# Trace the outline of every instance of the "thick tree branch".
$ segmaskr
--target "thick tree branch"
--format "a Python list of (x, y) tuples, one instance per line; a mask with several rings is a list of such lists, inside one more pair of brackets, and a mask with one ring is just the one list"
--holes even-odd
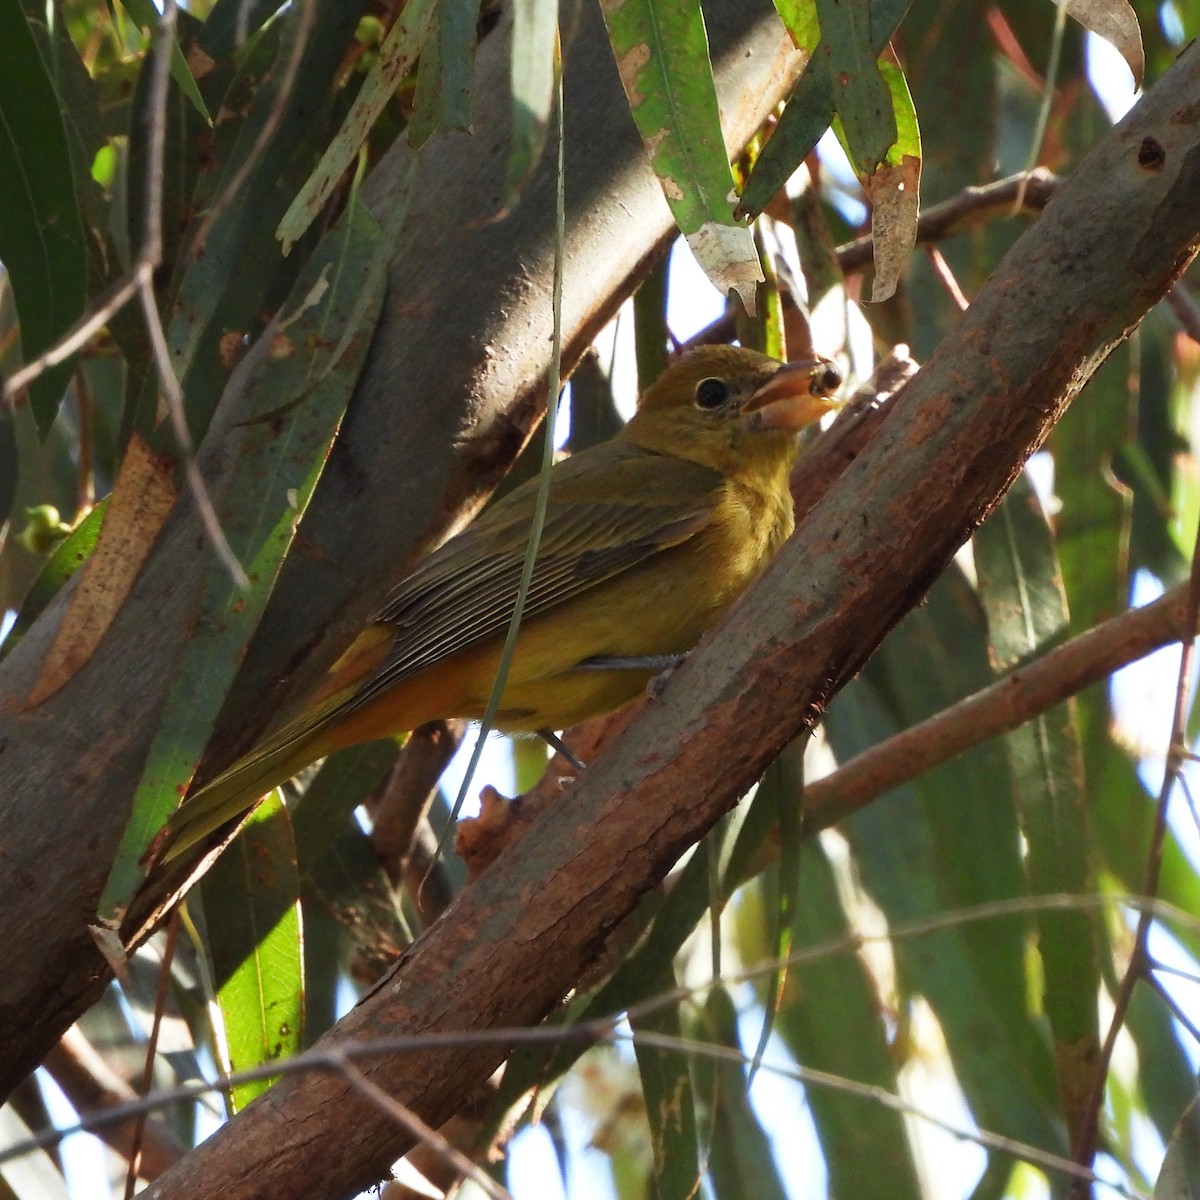
[[(544, 403), (550, 324), (549, 280), (554, 238), (552, 161), (534, 178), (512, 216), (496, 223), (509, 144), (508, 48), (493, 34), (479, 50), (476, 87), (480, 102), (473, 134), (446, 134), (417, 157), (382, 323), (347, 418), (235, 689), (216, 757), (227, 757), (328, 662), (411, 562), (487, 493), (518, 451)], [(194, 508), (185, 500), (178, 504), (126, 602), (89, 664), (47, 702), (26, 710), (24, 702), (61, 618), (69, 586), (0, 667), (0, 823), (6, 832), (0, 850), (0, 1022), (8, 1032), (0, 1074), (0, 1095), (25, 1076), (104, 987), (108, 970), (87, 934), (178, 659), (197, 618), (205, 545)], [(577, 354), (612, 312), (671, 231), (669, 212), (644, 158), (594, 4), (575, 1), (565, 8), (568, 232), (564, 305), (568, 360)], [(730, 141), (741, 145), (784, 93), (802, 64), (769, 4), (724, 0), (705, 9)], [(217, 498), (244, 431), (236, 423), (252, 404), (254, 348), (232, 378), (200, 457), (212, 493)], [(363, 192), (379, 216), (404, 201), (411, 152), (400, 145), (384, 161)]]
[[(536, 1023), (577, 982), (605, 938), (690, 845), (733, 805), (771, 759), (806, 727), (929, 585), (996, 501), (1099, 364), (1188, 265), (1200, 241), (1200, 46), (1193, 46), (1085, 160), (997, 269), (955, 331), (901, 395), (877, 434), (798, 531), (763, 579), (675, 674), (651, 714), (634, 723), (513, 849), (461, 894), (450, 912), (411, 948), (386, 979), (323, 1040), (331, 1048), (346, 1040)], [(377, 1179), (397, 1150), (390, 1122), (338, 1078), (285, 1078), (145, 1193), (180, 1200), (220, 1194), (227, 1200), (269, 1195), (342, 1196)], [(431, 1123), (442, 1121), (502, 1061), (504, 1050), (461, 1047), (382, 1058), (367, 1070), (374, 1082)]]

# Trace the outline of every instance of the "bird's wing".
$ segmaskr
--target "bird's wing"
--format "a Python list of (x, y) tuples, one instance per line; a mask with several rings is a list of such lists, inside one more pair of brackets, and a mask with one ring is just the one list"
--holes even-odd
[[(522, 618), (529, 619), (578, 595), (663, 550), (687, 540), (712, 522), (721, 490), (720, 474), (697, 464), (611, 442), (556, 467), (551, 482), (550, 504)], [(375, 620), (394, 626), (394, 640), (386, 661), (353, 699), (354, 705), (439, 660), (505, 631), (514, 611), (531, 519), (534, 480), (518, 489), (423, 562), (393, 592)], [(596, 461), (602, 451), (609, 462)]]

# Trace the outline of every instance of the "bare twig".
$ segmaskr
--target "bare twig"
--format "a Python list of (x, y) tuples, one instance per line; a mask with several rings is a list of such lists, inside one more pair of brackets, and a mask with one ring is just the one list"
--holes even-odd
[(381, 792), (366, 804), (372, 820), (371, 841), (393, 883), (399, 883), (405, 860), (410, 854), (418, 826), (435, 792), (440, 777), (461, 743), (466, 726), (466, 721), (453, 720), (434, 722), (413, 731), (404, 746)]
[[(470, 1045), (496, 1044), (531, 1045), (593, 1044), (627, 1039), (654, 1049), (748, 1065), (751, 1057), (733, 1048), (641, 1030), (631, 1037), (619, 1031), (615, 1017), (602, 1017), (575, 1025), (467, 1031), (432, 1035), (404, 1035), (363, 1042), (348, 1042), (334, 1050), (315, 1050), (213, 1082), (200, 1081), (166, 1089), (68, 1129), (53, 1129), (0, 1151), (0, 1162), (21, 1157), (34, 1149), (52, 1145), (71, 1133), (135, 1115), (156, 1107), (285, 1072), (317, 1070), (336, 1073), (462, 1173), (476, 1180), (499, 1200), (507, 1200), (508, 1194), (489, 1179), (484, 1184), (479, 1168), (356, 1067), (358, 1061), (445, 1044)], [(851, 1095), (932, 1124), (961, 1139), (1009, 1153), (1035, 1165), (1085, 1181), (1095, 1181), (1095, 1174), (1088, 1168), (1029, 1145), (985, 1130), (960, 1128), (884, 1089), (825, 1071), (763, 1063), (763, 1069), (781, 1077)], [(1034, 908), (1094, 906), (1112, 904), (1115, 898), (1102, 896), (1042, 896), (992, 903), (895, 928), (891, 936), (917, 936), (959, 923), (1002, 917)], [(647, 1014), (678, 1003), (709, 985), (673, 988), (630, 1008), (630, 1014)], [(872, 938), (854, 936), (789, 955), (788, 963), (800, 963), (841, 951), (857, 949)], [(739, 976), (746, 979), (779, 967), (778, 963), (761, 964)], [(1113, 1184), (1117, 1192), (1143, 1200), (1140, 1192)]]
[(15, 404), (18, 395), (35, 379), (79, 350), (93, 335), (110, 322), (115, 315), (137, 294), (143, 276), (150, 281), (156, 264), (140, 256), (127, 273), (107, 288), (92, 304), (91, 311), (84, 314), (62, 337), (56, 344), (12, 374), (5, 382), (3, 388), (4, 400)]
[[(234, 176), (216, 199), (203, 221), (192, 243), (191, 253), (201, 252), (215, 223), (230, 207), (264, 153), (279, 125), (295, 82), (315, 17), (315, 0), (303, 0), (299, 5), (293, 35), (295, 39), (285, 66), (273, 104), (253, 144)], [(244, 40), (242, 26), (244, 9), (238, 13), (239, 29), (239, 43)]]
[[(1189, 580), (1185, 590), (1181, 653), (1168, 755), (1156, 808), (1155, 822), (1147, 858), (1144, 895), (1155, 896), (1158, 890), (1167, 826), (1167, 815), (1173, 791), (1182, 771), (1187, 742), (1188, 699), (1200, 602), (1200, 531), (1198, 527)], [(1087, 1167), (1093, 1162), (1097, 1147), (1099, 1116), (1103, 1103), (1108, 1073), (1118, 1036), (1124, 1024), (1137, 982), (1149, 973), (1147, 941), (1153, 915), (1144, 910), (1138, 920), (1132, 954), (1114, 1000), (1112, 1017), (1095, 1069), (1074, 1154), (1077, 1163)]]
[[(984, 186), (966, 188), (953, 197), (922, 212), (918, 220), (917, 246), (939, 242), (967, 228), (998, 218), (1012, 215), (1014, 203), (1020, 198), (1023, 212), (1035, 213), (1043, 209), (1059, 186), (1059, 177), (1043, 167), (1030, 172), (1013, 175)], [(873, 238), (868, 235), (842, 245), (837, 251), (838, 262), (844, 272), (849, 273), (866, 268), (873, 260)]]
[[(169, 988), (171, 967), (178, 933), (179, 915), (176, 909), (167, 923), (165, 944), (158, 979), (151, 1032), (145, 1048), (145, 1060), (142, 1084), (142, 1094), (148, 1094), (152, 1088), (155, 1058)], [(145, 1130), (147, 1113), (138, 1115), (131, 1137), (126, 1177), (125, 1200), (132, 1200), (140, 1172), (142, 1153), (142, 1142)]]
[(1166, 297), (1168, 304), (1184, 330), (1193, 341), (1200, 342), (1200, 306), (1182, 282), (1177, 282), (1168, 292)]
[(76, 351), (136, 295), (140, 301), (162, 390), (184, 464), (186, 478), (208, 539), (237, 586), (248, 588), (248, 580), (226, 540), (194, 456), (194, 447), (184, 413), (182, 391), (172, 363), (154, 292), (153, 275), (162, 258), (162, 198), (165, 145), (165, 118), (177, 8), (177, 0), (164, 0), (149, 56), (150, 81), (147, 108), (149, 126), (145, 183), (145, 219), (141, 249), (130, 271), (115, 283), (59, 342), (8, 379), (3, 394), (10, 402), (35, 378)]
[[(137, 1094), (108, 1064), (87, 1039), (78, 1026), (72, 1026), (46, 1058), (44, 1066), (80, 1117), (103, 1112), (114, 1106), (126, 1104), (137, 1099)], [(138, 1171), (141, 1177), (148, 1180), (155, 1179), (187, 1152), (162, 1123), (145, 1124), (141, 1132), (141, 1159)], [(100, 1124), (95, 1132), (110, 1148), (129, 1161), (134, 1157), (135, 1131), (129, 1121), (119, 1124)]]
[(855, 756), (826, 777), (805, 785), (805, 824), (808, 829), (827, 828), (884, 792), (993, 737), (1010, 731), (1117, 670), (1163, 646), (1190, 636), (1193, 618), (1188, 584), (1179, 586), (1148, 606), (1128, 611), (1067, 642), (936, 715)]
[(338, 1068), (351, 1084), (413, 1135), (420, 1142), (435, 1151), (439, 1157), (451, 1164), (459, 1174), (470, 1179), (494, 1200), (512, 1200), (511, 1194), (438, 1132), (421, 1119), (408, 1107), (398, 1102), (360, 1071), (347, 1054), (335, 1056)]
[(969, 301), (955, 277), (949, 264), (937, 246), (929, 242), (925, 247), (925, 251), (933, 266), (935, 273), (960, 312), (965, 312), (969, 305)]

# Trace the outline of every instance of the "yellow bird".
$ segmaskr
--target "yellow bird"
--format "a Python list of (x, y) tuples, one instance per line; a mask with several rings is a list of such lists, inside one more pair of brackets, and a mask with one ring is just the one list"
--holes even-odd
[[(638, 694), (667, 657), (686, 652), (758, 575), (794, 527), (788, 480), (799, 431), (838, 405), (829, 396), (842, 382), (836, 367), (821, 358), (786, 365), (745, 348), (706, 345), (681, 357), (644, 393), (634, 416), (615, 437), (553, 466), (548, 507), (523, 619), (495, 724), (504, 731), (551, 731), (614, 709)], [(343, 747), (411, 730), (435, 718), (483, 716), (493, 684), (519, 585), (535, 504), (536, 479), (516, 489), (418, 565), (333, 667), (305, 711), (187, 798), (159, 834), (152, 851), (162, 863), (177, 857), (307, 765)]]

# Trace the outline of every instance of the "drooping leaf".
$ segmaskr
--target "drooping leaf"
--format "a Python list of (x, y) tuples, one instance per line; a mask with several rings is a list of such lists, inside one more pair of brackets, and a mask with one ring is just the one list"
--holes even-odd
[[(237, 362), (271, 315), (283, 306), (304, 263), (283, 259), (271, 235), (291, 195), (311, 169), (327, 139), (333, 106), (331, 88), (358, 23), (353, 8), (323, 0), (312, 0), (312, 21), (303, 23), (304, 6), (293, 6), (255, 40), (221, 103), (227, 116), (216, 126), (219, 170), (199, 173), (188, 237), (190, 252), (177, 273), (167, 303), (171, 317), (167, 342), (185, 400), (185, 413), (194, 442), (201, 441)], [(177, 448), (169, 424), (157, 422), (158, 396), (152, 388), (140, 395), (137, 415), (128, 417), (125, 424), (144, 429), (147, 437), (169, 449)], [(288, 87), (289, 66), (298, 52), (297, 74), (306, 80), (304, 88)], [(244, 180), (231, 202), (229, 189), (240, 174)], [(203, 246), (194, 242), (203, 231)]]
[[(87, 256), (61, 102), (18, 0), (1, 0), (0, 15), (0, 180), (0, 258), (11, 280), (20, 326), (23, 362), (30, 363), (52, 347), (81, 315), (87, 297)], [(72, 368), (71, 359), (46, 370), (29, 384), (29, 395), (40, 435), (46, 436), (55, 417)], [(12, 360), (0, 360), (0, 367), (9, 375), (14, 368)]]
[(434, 26), (437, 0), (412, 0), (404, 8), (385, 40), (373, 65), (340, 129), (323, 154), (318, 165), (291, 203), (279, 224), (276, 234), (286, 255), (309, 227), (329, 197), (338, 181), (353, 161), (374, 123), (400, 82), (417, 60)]
[(1127, 0), (1064, 0), (1067, 15), (1117, 49), (1128, 65), (1133, 76), (1134, 87), (1141, 89), (1145, 70), (1145, 56), (1137, 14)]
[[(716, 1200), (734, 1200), (745, 1195), (759, 1200), (785, 1200), (788, 1194), (773, 1160), (771, 1144), (749, 1100), (747, 1075), (742, 1064), (700, 1053), (693, 1055), (692, 1066), (707, 1173)], [(729, 1050), (741, 1052), (736, 1009), (727, 988), (714, 986), (706, 998), (702, 1019), (689, 1021), (687, 1030), (697, 1038)]]
[[(289, 1057), (300, 1049), (304, 1040), (303, 959), (296, 855), (286, 811), (275, 791), (258, 809), (200, 883), (221, 1026), (213, 1040), (218, 1060), (226, 1072), (246, 1070)], [(229, 1093), (230, 1110), (236, 1113), (270, 1085), (271, 1079), (262, 1079), (236, 1084)]]
[(732, 196), (734, 183), (722, 134), (705, 28), (698, 0), (620, 0), (603, 6), (605, 22), (630, 110), (675, 219), (700, 264), (722, 295), (735, 289), (749, 312), (754, 308), (753, 290), (761, 275), (749, 228), (733, 216)]
[(512, 142), (507, 168), (503, 206), (506, 211), (515, 205), (525, 182), (540, 159), (548, 133), (559, 54), (558, 43), (558, 7), (554, 0), (516, 0), (513, 7), (513, 41), (511, 57), (511, 79), (513, 98)]
[(1200, 1098), (1195, 1098), (1183, 1114), (1169, 1143), (1154, 1191), (1155, 1200), (1197, 1200), (1200, 1196)]
[[(838, 94), (829, 56), (823, 49), (825, 41), (813, 48), (805, 44), (811, 37), (811, 23), (801, 17), (793, 21), (789, 17), (790, 5), (780, 9), (794, 41), (802, 48), (811, 50), (810, 60), (787, 101), (780, 119), (759, 156), (739, 204), (738, 212), (756, 216), (776, 196), (832, 123), (837, 107)], [(849, 55), (865, 33), (872, 57), (872, 68), (906, 13), (911, 0), (875, 0), (865, 27), (855, 27), (852, 46), (842, 48)], [(874, 150), (864, 149), (864, 162)], [(890, 95), (886, 106), (891, 116), (892, 104)]]
[[(992, 658), (997, 670), (1007, 671), (1043, 653), (1067, 635), (1068, 615), (1051, 532), (1027, 475), (1021, 475), (988, 521), (975, 533), (974, 546), (980, 590), (987, 615)], [(1026, 839), (1029, 880), (1033, 894), (1087, 895), (1095, 890), (1095, 868), (1089, 856), (1091, 841), (1079, 731), (1072, 705), (1060, 705), (1005, 737), (1016, 802)], [(1073, 1141), (1087, 1119), (1086, 1108), (1100, 1046), (1097, 1001), (1100, 986), (1099, 933), (1094, 912), (1044, 912), (1037, 915), (1045, 1010), (1053, 1033), (1060, 1094)]]
[[(212, 120), (191, 69), (180, 48), (178, 40), (172, 35), (170, 54), (170, 75), (182, 92), (207, 124), (212, 125)], [(160, 19), (159, 11), (150, 0), (122, 0), (123, 5), (136, 24), (144, 31), (156, 30)]]
[(916, 113), (906, 80), (894, 53), (889, 50), (878, 61), (892, 104), (892, 113), (897, 132), (881, 163), (862, 180), (871, 209), (875, 272), (870, 299), (875, 302), (886, 300), (895, 292), (903, 267), (916, 242), (921, 164), (921, 143)]
[[(687, 1057), (680, 1052), (642, 1044), (637, 1037), (637, 1033), (648, 1031), (676, 1038), (683, 1036), (680, 1003), (661, 1006), (653, 1012), (630, 1016), (630, 1023), (634, 1032), (634, 1045), (650, 1131), (654, 1162), (654, 1191), (659, 1200), (690, 1200), (696, 1194), (700, 1180), (700, 1162), (694, 1098)], [(660, 970), (656, 991), (669, 992), (676, 984), (669, 959)]]
[[(899, 1085), (882, 1013), (886, 1003), (860, 956), (850, 952), (802, 962), (789, 969), (775, 1022), (777, 1034), (801, 1066), (828, 1073), (896, 1095)], [(814, 1084), (806, 1088), (806, 1097), (821, 1144), (832, 1195), (918, 1199), (922, 1194), (903, 1116), (867, 1098)], [(818, 839), (810, 839), (800, 852), (793, 923), (793, 944), (795, 952), (844, 939), (850, 931), (832, 866)], [(738, 926), (748, 934), (747, 925), (763, 907), (765, 897), (751, 889), (752, 902)], [(751, 935), (739, 940), (745, 955), (756, 946)]]
[[(986, 922), (953, 925), (917, 939), (896, 941), (895, 952), (903, 992), (924, 995), (939, 1020), (963, 1094), (980, 1126), (1059, 1153), (1066, 1150), (1055, 1091), (1052, 1059), (1027, 1000), (1025, 920), (1007, 914)], [(1020, 898), (1025, 886), (1017, 816), (1000, 746), (987, 743), (889, 793), (844, 823), (863, 885), (894, 926), (987, 902)], [(993, 680), (986, 659), (985, 626), (976, 595), (953, 567), (934, 586), (927, 601), (889, 635), (860, 678), (841, 693), (827, 715), (826, 728), (839, 761), (928, 716)]]
[(370, 342), (383, 292), (385, 272), (384, 238), (368, 213), (356, 205), (308, 261), (264, 354), (246, 362), (260, 372), (253, 393), (262, 413), (286, 408), (284, 415), (246, 424), (236, 466), (222, 495), (215, 497), (229, 546), (246, 570), (251, 586), (242, 593), (215, 555), (208, 560), (195, 636), (184, 649), (134, 801), (132, 814), (102, 900), (102, 916), (118, 911), (140, 882), (142, 854), (188, 785), (244, 651), (262, 613), (298, 521), (312, 493)]
[(815, 0), (822, 40), (813, 55), (823, 58), (833, 91), (833, 107), (840, 117), (850, 159), (860, 177), (870, 176), (884, 161), (897, 136), (891, 95), (876, 60), (882, 49), (876, 45), (876, 22), (871, 0)]

